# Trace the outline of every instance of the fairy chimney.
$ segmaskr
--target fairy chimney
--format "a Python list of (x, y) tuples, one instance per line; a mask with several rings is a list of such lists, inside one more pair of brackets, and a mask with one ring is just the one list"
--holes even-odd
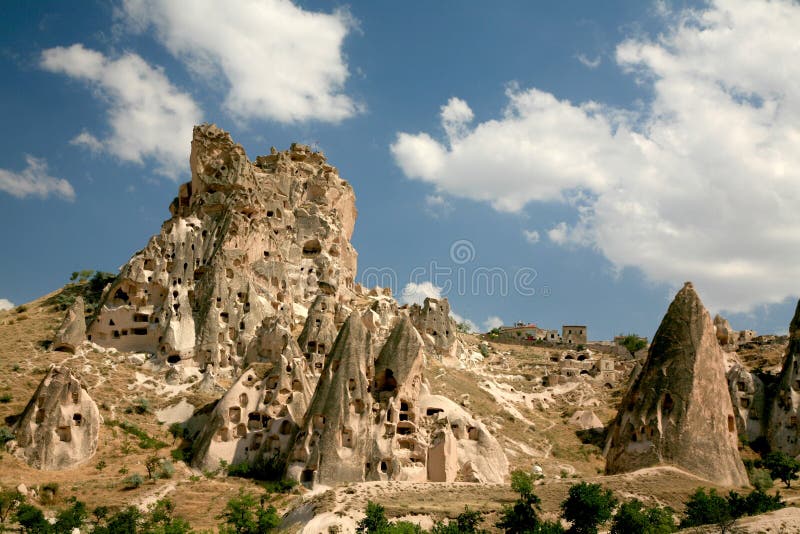
[(58, 470), (72, 467), (84, 462), (94, 455), (97, 449), (99, 428), (102, 422), (97, 406), (80, 382), (67, 367), (51, 366), (47, 373), (24, 410), (16, 427), (16, 436), (17, 454), (24, 458), (30, 466), (44, 470)]
[(736, 419), (728, 391), (723, 353), (719, 345), (711, 319), (691, 284), (687, 282), (672, 302), (652, 342), (644, 367), (625, 396), (611, 429), (606, 447), (606, 473), (614, 474), (662, 464), (674, 465), (720, 485), (731, 486), (748, 486), (748, 477), (739, 455)]
[(772, 449), (785, 452), (793, 456), (800, 454), (800, 444), (798, 444), (798, 437), (800, 433), (798, 422), (800, 415), (800, 300), (789, 328), (789, 341), (784, 359), (777, 393), (772, 404), (767, 436)]
[(307, 412), (303, 426), (296, 439), (290, 458), (289, 474), (305, 483), (331, 485), (342, 482), (363, 480), (366, 468), (366, 459), (371, 451), (372, 433), (372, 412), (370, 386), (374, 371), (370, 336), (358, 313), (354, 311), (345, 322), (334, 343)]

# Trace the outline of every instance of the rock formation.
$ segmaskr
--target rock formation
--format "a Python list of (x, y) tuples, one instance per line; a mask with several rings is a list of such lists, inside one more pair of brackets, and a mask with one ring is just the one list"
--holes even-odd
[(54, 350), (68, 352), (74, 354), (76, 349), (86, 338), (86, 329), (84, 299), (79, 295), (68, 309), (63, 320), (54, 337), (52, 346)]
[(324, 367), (327, 355), (331, 351), (338, 332), (336, 324), (336, 301), (331, 295), (322, 294), (316, 297), (309, 310), (304, 327), (298, 339), (298, 343), (307, 360), (312, 371), (318, 376)]
[(338, 334), (326, 363), (307, 412), (302, 430), (298, 435), (291, 454), (290, 474), (304, 482), (330, 485), (344, 481), (362, 481), (367, 467), (364, 460), (369, 456), (372, 436), (372, 405), (370, 391), (370, 383), (374, 372), (371, 342), (369, 334), (358, 313), (352, 313)]
[(52, 366), (47, 373), (24, 410), (15, 428), (17, 449), (16, 453), (22, 457), (33, 467), (45, 470), (56, 470), (72, 467), (89, 459), (97, 449), (99, 428), (102, 422), (97, 406), (80, 382), (67, 367)]
[(399, 307), (387, 288), (366, 289), (354, 283), (357, 255), (350, 242), (356, 215), (353, 191), (321, 154), (301, 145), (249, 161), (242, 147), (214, 125), (204, 125), (194, 128), (190, 165), (191, 181), (182, 185), (160, 232), (122, 268), (119, 277), (106, 289), (88, 332), (89, 341), (118, 350), (154, 354), (147, 364), (166, 372), (167, 383), (179, 381), (190, 365), (205, 371), (196, 391), (211, 394), (219, 389), (216, 378), (233, 377), (234, 383), (204, 420), (194, 445), (194, 465), (214, 469), (220, 462), (253, 464), (276, 454), (286, 458), (289, 475), (308, 484), (331, 484), (369, 480), (452, 480), (502, 482), (509, 468), (500, 444), (465, 409), (444, 398), (430, 395), (423, 374), (428, 357), (453, 362), (463, 353), (447, 299), (426, 299), (423, 306)]
[(399, 318), (372, 368), (370, 335), (359, 314), (353, 313), (339, 334), (306, 417), (305, 428), (298, 435), (290, 460), (289, 475), (307, 484), (334, 484), (340, 482), (374, 480), (502, 482), (508, 471), (508, 464), (501, 447), (481, 423), (475, 420), (462, 408), (446, 398), (429, 394), (423, 375), (425, 365), (424, 342), (408, 317)]
[(737, 432), (742, 439), (751, 443), (763, 435), (767, 427), (762, 422), (765, 416), (766, 401), (764, 384), (758, 376), (739, 363), (735, 363), (727, 373), (729, 389), (736, 419)]
[(409, 316), (413, 324), (422, 336), (428, 349), (440, 359), (451, 357), (456, 357), (457, 344), (456, 331), (457, 326), (450, 315), (450, 308), (447, 299), (426, 298), (422, 306), (414, 303), (409, 310)]
[(735, 417), (726, 381), (723, 353), (718, 343), (710, 316), (703, 306), (691, 283), (687, 283), (672, 302), (652, 342), (644, 367), (623, 399), (619, 412), (611, 427), (606, 447), (607, 473), (613, 474), (661, 464), (675, 465), (718, 484), (730, 486), (748, 486), (748, 477), (739, 456)]
[(190, 163), (192, 180), (182, 185), (170, 208), (172, 217), (163, 224), (160, 234), (152, 238), (144, 249), (134, 255), (104, 295), (100, 309), (89, 328), (90, 341), (122, 350), (155, 353), (161, 360), (194, 362), (200, 366), (226, 367), (240, 363), (264, 318), (283, 314), (292, 322), (295, 310), (306, 309), (319, 294), (329, 295), (333, 300), (351, 300), (357, 256), (349, 241), (356, 218), (353, 190), (326, 161), (323, 155), (297, 143), (288, 150), (249, 160), (241, 146), (233, 142), (229, 134), (210, 124), (194, 128)]
[(800, 454), (800, 445), (797, 440), (800, 435), (800, 426), (797, 421), (800, 416), (800, 301), (797, 307), (789, 328), (789, 341), (781, 372), (777, 395), (772, 403), (767, 436), (772, 449), (785, 452), (793, 456)]
[(206, 469), (215, 469), (222, 459), (232, 465), (246, 462), (253, 464), (275, 455), (286, 454), (306, 412), (313, 390), (309, 382), (306, 361), (293, 338), (288, 336), (284, 348), (275, 352), (263, 363), (253, 363), (219, 401), (197, 440), (193, 462), (196, 466)]

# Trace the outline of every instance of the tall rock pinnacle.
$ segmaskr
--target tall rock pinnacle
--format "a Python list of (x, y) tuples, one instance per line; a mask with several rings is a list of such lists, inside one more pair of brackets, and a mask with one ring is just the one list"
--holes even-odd
[(721, 485), (734, 486), (748, 486), (748, 478), (738, 452), (738, 440), (732, 403), (727, 388), (723, 353), (716, 338), (713, 323), (690, 282), (678, 292), (664, 317), (651, 345), (647, 359), (641, 372), (625, 396), (617, 416), (612, 426), (606, 447), (607, 473), (612, 474), (663, 464), (677, 466)]

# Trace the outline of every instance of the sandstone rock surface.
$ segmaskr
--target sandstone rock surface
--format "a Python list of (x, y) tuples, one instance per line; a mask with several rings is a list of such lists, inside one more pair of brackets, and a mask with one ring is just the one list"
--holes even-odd
[(800, 416), (800, 301), (797, 307), (789, 328), (789, 341), (782, 367), (777, 395), (772, 403), (767, 436), (771, 447), (775, 450), (782, 451), (794, 456), (800, 454), (800, 445), (797, 438), (800, 434), (800, 426), (797, 421)]
[(142, 250), (133, 256), (104, 295), (100, 309), (89, 328), (90, 341), (122, 350), (155, 353), (160, 360), (218, 367), (241, 366), (248, 346), (265, 318), (282, 315), (292, 326), (297, 305), (307, 308), (319, 294), (329, 295), (334, 301), (348, 301), (352, 298), (357, 255), (349, 241), (356, 219), (355, 198), (351, 186), (341, 178), (321, 153), (311, 151), (307, 146), (295, 144), (288, 150), (249, 160), (242, 146), (234, 143), (229, 134), (212, 125), (205, 124), (194, 128), (190, 161), (192, 180), (182, 185), (170, 208), (172, 216)]
[(42, 381), (23, 412), (16, 428), (17, 453), (32, 467), (45, 470), (57, 470), (75, 466), (89, 459), (97, 449), (99, 428), (102, 422), (97, 406), (80, 382), (67, 367), (52, 366)]
[(53, 342), (53, 350), (68, 352), (74, 354), (77, 347), (86, 340), (85, 304), (82, 297), (78, 296), (73, 303), (68, 309), (63, 320), (54, 337)]
[(615, 474), (661, 464), (675, 465), (716, 483), (729, 486), (748, 486), (748, 477), (739, 455), (736, 421), (728, 390), (724, 364), (724, 355), (717, 340), (711, 319), (691, 284), (687, 283), (676, 295), (655, 335), (642, 370), (623, 399), (619, 412), (611, 428), (606, 448), (607, 474)]

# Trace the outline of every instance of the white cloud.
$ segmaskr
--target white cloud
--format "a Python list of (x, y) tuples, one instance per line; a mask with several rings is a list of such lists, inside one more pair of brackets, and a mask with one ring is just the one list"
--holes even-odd
[(58, 47), (42, 51), (41, 68), (90, 83), (94, 90), (101, 95), (108, 105), (108, 119), (111, 131), (107, 139), (100, 140), (94, 135), (84, 131), (72, 140), (72, 144), (82, 145), (94, 151), (102, 149), (126, 161), (143, 164), (145, 159), (153, 159), (158, 173), (175, 179), (186, 170), (193, 126), (201, 121), (201, 112), (191, 97), (173, 86), (161, 69), (151, 66), (136, 54), (128, 53), (115, 60), (79, 44), (68, 47)]
[(0, 298), (0, 311), (5, 310), (13, 309), (15, 306), (10, 300), (6, 299)]
[(534, 230), (523, 230), (523, 234), (527, 242), (531, 244), (537, 244), (540, 240), (540, 235), (538, 231)]
[(422, 304), (426, 298), (432, 298), (437, 299), (441, 298), (441, 288), (435, 286), (430, 282), (423, 282), (418, 284), (413, 282), (408, 282), (402, 291), (399, 299), (402, 304)]
[(483, 324), (487, 332), (495, 328), (498, 328), (504, 325), (504, 321), (500, 317), (496, 316), (491, 316), (486, 319)]
[(427, 134), (400, 133), (390, 150), (406, 176), (432, 183), (440, 192), (489, 202), (498, 210), (518, 212), (529, 202), (561, 202), (576, 210), (577, 224), (556, 223), (547, 236), (556, 243), (595, 246), (618, 268), (638, 267), (652, 280), (676, 285), (691, 278), (710, 306), (738, 312), (798, 294), (796, 266), (800, 261), (800, 129), (800, 62), (795, 61), (799, 50), (800, 5), (790, 1), (719, 0), (702, 10), (665, 13), (667, 27), (656, 41), (633, 37), (617, 45), (616, 63), (653, 93), (653, 99), (640, 113), (610, 108), (594, 102), (570, 103), (538, 89), (508, 88), (508, 104), (500, 118), (475, 124), (460, 138), (437, 141)]
[(579, 62), (590, 69), (595, 69), (601, 65), (602, 61), (602, 57), (599, 55), (593, 59), (590, 59), (587, 55), (580, 53), (575, 55), (575, 57)]
[(450, 140), (454, 140), (460, 138), (468, 132), (468, 126), (474, 118), (474, 113), (465, 101), (459, 98), (454, 97), (449, 99), (446, 105), (442, 106), (440, 112), (440, 116), (445, 132)]
[(19, 172), (4, 169), (0, 169), (0, 190), (19, 198), (30, 196), (38, 196), (44, 198), (52, 194), (70, 201), (75, 199), (75, 192), (71, 184), (66, 180), (53, 177), (48, 174), (47, 164), (45, 160), (26, 155), (26, 168)]
[(195, 74), (213, 83), (225, 79), (225, 108), (237, 118), (264, 118), (286, 123), (315, 119), (335, 123), (354, 115), (361, 110), (361, 106), (343, 92), (349, 72), (342, 50), (344, 39), (355, 25), (352, 17), (342, 9), (329, 14), (304, 10), (287, 0), (233, 0), (226, 2), (211, 0), (124, 0), (123, 9), (126, 19), (134, 29), (141, 31), (154, 26), (158, 38), (174, 56), (185, 62)]
[(452, 212), (453, 208), (446, 198), (443, 195), (426, 195), (425, 200), (425, 207), (428, 214), (435, 218), (445, 217)]
[(103, 143), (96, 137), (85, 130), (84, 130), (70, 141), (70, 144), (77, 146), (81, 146), (89, 150), (94, 153), (97, 153), (102, 151), (104, 147)]

